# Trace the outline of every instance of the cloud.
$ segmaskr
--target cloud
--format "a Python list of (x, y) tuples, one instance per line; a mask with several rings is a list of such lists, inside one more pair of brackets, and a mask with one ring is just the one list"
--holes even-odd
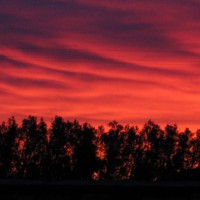
[(20, 118), (30, 114), (45, 116), (48, 120), (57, 114), (71, 119), (75, 118), (93, 123), (105, 123), (114, 119), (127, 123), (133, 122), (141, 123), (150, 118), (162, 123), (178, 122), (182, 126), (190, 125), (196, 129), (198, 125), (199, 103), (200, 103), (199, 86), (200, 43), (199, 38), (200, 30), (199, 21), (200, 17), (199, 10), (200, 4), (198, 0), (187, 1), (183, 0), (168, 1), (154, 0), (150, 1), (146, 0), (139, 1), (124, 0), (107, 1), (87, 0), (48, 0), (38, 1), (14, 0), (8, 1), (2, 0), (0, 10), (0, 34), (4, 37), (0, 37), (0, 89), (1, 97), (0, 102), (1, 120), (5, 120), (7, 116), (15, 115)]

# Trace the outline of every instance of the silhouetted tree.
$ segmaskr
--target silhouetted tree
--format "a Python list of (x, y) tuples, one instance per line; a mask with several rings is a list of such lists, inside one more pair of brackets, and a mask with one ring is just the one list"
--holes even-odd
[(164, 137), (163, 146), (162, 144), (163, 154), (164, 154), (163, 157), (164, 161), (163, 172), (162, 178), (165, 179), (169, 179), (173, 178), (173, 177), (176, 172), (175, 165), (174, 161), (175, 161), (176, 154), (176, 150), (178, 139), (178, 133), (177, 126), (175, 125), (167, 125), (165, 128)]
[(178, 141), (176, 149), (176, 155), (174, 157), (174, 168), (177, 172), (181, 172), (183, 170), (187, 168), (187, 162), (189, 150), (189, 140), (191, 136), (191, 131), (188, 129), (185, 130), (185, 131), (179, 134), (178, 135)]
[(119, 178), (122, 179), (134, 179), (135, 177), (135, 171), (138, 160), (139, 147), (138, 142), (139, 138), (138, 131), (138, 127), (130, 127), (128, 124), (126, 127), (125, 125), (124, 131), (122, 135), (123, 141), (121, 147), (121, 155), (122, 162), (119, 173)]
[(17, 125), (14, 117), (8, 119), (7, 126), (5, 122), (2, 123), (0, 127), (0, 177), (7, 177), (11, 175), (11, 172), (13, 164), (13, 151), (16, 138), (17, 134)]
[(70, 172), (70, 158), (68, 154), (67, 153), (68, 150), (66, 145), (67, 143), (68, 138), (66, 134), (66, 129), (67, 127), (65, 122), (63, 118), (57, 115), (52, 123), (52, 126), (50, 132), (50, 141), (48, 145), (48, 163), (49, 167), (48, 171), (50, 177), (54, 179), (63, 179), (64, 177), (66, 178), (69, 176)]
[(122, 152), (123, 156), (122, 156), (124, 161), (125, 161), (123, 165), (124, 167), (125, 177), (127, 179), (135, 179), (135, 173), (137, 169), (138, 165), (140, 165), (141, 157), (140, 157), (142, 154), (140, 142), (140, 137), (138, 131), (139, 131), (138, 127), (132, 127), (126, 126), (125, 129), (125, 143), (124, 141)]
[(74, 177), (80, 179), (90, 179), (92, 178), (92, 174), (96, 171), (98, 171), (98, 159), (96, 155), (97, 153), (97, 148), (95, 145), (95, 136), (96, 132), (94, 128), (89, 125), (90, 124), (84, 123), (82, 129), (76, 130), (76, 144), (74, 147), (73, 157)]
[(37, 139), (39, 139), (37, 131), (37, 118), (33, 116), (29, 116), (28, 118), (23, 120), (22, 125), (22, 130), (25, 137), (24, 136), (25, 142), (23, 152), (23, 161), (25, 166), (25, 170), (24, 174), (25, 178), (31, 179), (40, 177), (39, 161), (37, 149), (37, 146), (40, 141)]
[(195, 136), (191, 142), (192, 142), (192, 154), (191, 167), (189, 168), (193, 169), (191, 168), (196, 168), (200, 167), (200, 131), (199, 128), (196, 132), (196, 139)]
[(135, 163), (137, 164), (137, 168), (135, 172), (136, 179), (155, 180), (153, 181), (160, 179), (161, 175), (161, 171), (163, 167), (163, 157), (162, 159), (163, 153), (163, 149), (162, 147), (164, 138), (164, 134), (162, 130), (161, 130), (159, 126), (150, 120), (144, 125), (143, 129), (140, 134), (140, 146), (141, 144), (140, 151), (139, 149), (141, 155), (140, 156), (141, 160), (140, 163)]
[(47, 143), (48, 145), (47, 136), (48, 132), (47, 131), (47, 126), (42, 117), (40, 120), (40, 121), (37, 126), (37, 130), (36, 139), (37, 141), (35, 151), (35, 160), (37, 164), (37, 167), (39, 171), (39, 178), (46, 178), (48, 176), (47, 171), (48, 173), (48, 168), (47, 163), (48, 165), (47, 152)]
[(123, 162), (121, 158), (120, 153), (121, 147), (123, 142), (121, 136), (121, 131), (123, 130), (123, 126), (121, 125), (116, 121), (113, 121), (109, 123), (110, 129), (108, 133), (109, 134), (103, 134), (101, 139), (102, 139), (105, 145), (105, 165), (104, 169), (105, 173), (101, 175), (103, 175), (103, 179), (114, 179), (118, 178), (118, 171), (121, 164)]

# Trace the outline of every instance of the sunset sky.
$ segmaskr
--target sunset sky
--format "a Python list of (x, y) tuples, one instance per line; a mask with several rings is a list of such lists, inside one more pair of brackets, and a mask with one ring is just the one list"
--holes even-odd
[(150, 118), (160, 124), (175, 123), (184, 128), (188, 126), (192, 129), (200, 128), (200, 0), (195, 0), (0, 0), (0, 116), (0, 122), (13, 115), (19, 120), (31, 114), (39, 117), (43, 116), (48, 122), (56, 115), (60, 115), (69, 120), (77, 119), (82, 122), (86, 121), (94, 125), (104, 125), (114, 119), (120, 122), (141, 125)]

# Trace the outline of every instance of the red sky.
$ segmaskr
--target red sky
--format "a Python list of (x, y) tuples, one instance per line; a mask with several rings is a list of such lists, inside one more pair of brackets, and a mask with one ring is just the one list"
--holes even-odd
[(114, 119), (122, 123), (142, 124), (150, 118), (159, 124), (176, 123), (183, 128), (187, 126), (193, 129), (200, 128), (200, 23), (200, 0), (194, 0), (109, 0), (1, 0), (0, 15), (0, 120), (2, 121), (13, 115), (20, 119), (30, 114), (44, 117), (46, 120), (50, 120), (56, 115), (60, 115), (70, 120), (76, 119), (89, 122), (95, 125), (105, 124)]

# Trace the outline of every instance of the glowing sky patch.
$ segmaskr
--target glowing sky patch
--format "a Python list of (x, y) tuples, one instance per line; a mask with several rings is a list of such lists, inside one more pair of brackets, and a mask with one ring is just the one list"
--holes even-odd
[(45, 117), (48, 121), (55, 115), (61, 115), (68, 119), (76, 119), (94, 124), (105, 124), (114, 119), (124, 123), (143, 124), (147, 119), (152, 119), (159, 123), (177, 123), (182, 127), (188, 126), (195, 129), (200, 127), (199, 117), (200, 113), (200, 42), (199, 38), (200, 32), (199, 14), (200, 4), (199, 0), (181, 0), (168, 1), (154, 0), (150, 1), (146, 0), (139, 1), (127, 0), (113, 0), (109, 1), (103, 0), (45, 0), (41, 1), (29, 0), (2, 0), (0, 8), (0, 67), (1, 71), (0, 78), (0, 120), (4, 120), (8, 117), (14, 115), (20, 119), (30, 114)]

